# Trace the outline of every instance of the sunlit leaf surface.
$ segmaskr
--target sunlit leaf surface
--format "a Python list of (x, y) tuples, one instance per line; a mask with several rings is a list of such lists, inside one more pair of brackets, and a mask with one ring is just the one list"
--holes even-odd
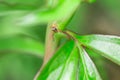
[(110, 80), (108, 78), (106, 69), (105, 64), (106, 61), (105, 58), (98, 54), (92, 50), (87, 48), (85, 48), (86, 51), (89, 55), (93, 61), (96, 66), (98, 71), (99, 71), (99, 73), (103, 80)]
[[(85, 72), (81, 72), (79, 76), (83, 75), (82, 76), (82, 78), (81, 76), (79, 80), (102, 80), (94, 64), (91, 59), (88, 55), (88, 54), (83, 48), (79, 47), (77, 48), (79, 48), (79, 52), (81, 56), (80, 58), (81, 60), (79, 61), (82, 61), (78, 64), (81, 64), (79, 65), (83, 67), (84, 71)], [(81, 68), (82, 67), (80, 67), (80, 68)], [(82, 73), (82, 74), (81, 75), (81, 73)]]
[(77, 72), (78, 60), (79, 56), (77, 52), (77, 48), (76, 50), (75, 45), (73, 41), (69, 41), (71, 42), (68, 42), (58, 50), (51, 60), (49, 61), (40, 74), (37, 79), (38, 80), (60, 80), (58, 79), (63, 80), (75, 80), (76, 78), (77, 73), (75, 72)]
[(120, 37), (115, 36), (101, 35), (89, 35), (85, 36), (77, 36), (77, 37), (82, 44), (93, 50), (102, 55), (111, 60), (119, 65), (120, 65)]
[(101, 80), (101, 79), (98, 73), (94, 64), (84, 49), (81, 48), (79, 44), (78, 47), (74, 41), (69, 41), (59, 49), (46, 65), (42, 70), (39, 75), (37, 79), (35, 80), (54, 80), (52, 79), (57, 80)]

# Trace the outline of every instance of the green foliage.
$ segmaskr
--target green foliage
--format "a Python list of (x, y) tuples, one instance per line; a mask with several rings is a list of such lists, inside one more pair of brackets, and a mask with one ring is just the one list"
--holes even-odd
[(96, 51), (96, 53), (100, 53), (99, 54), (104, 56), (117, 64), (120, 65), (120, 54), (119, 56), (120, 52), (119, 54), (120, 50), (120, 38), (116, 36), (101, 35), (90, 35), (86, 36), (79, 36), (77, 37), (81, 43), (85, 46), (87, 46), (87, 47)]
[(94, 62), (95, 66), (96, 64), (97, 69), (101, 76), (103, 80), (109, 80), (107, 75), (107, 71), (105, 69), (105, 58), (98, 54), (92, 50), (87, 48), (85, 48), (86, 51), (91, 58)]
[[(19, 27), (16, 25), (18, 18), (20, 18), (25, 15), (33, 11), (34, 10), (39, 9), (42, 5), (44, 1), (42, 0), (5, 0), (0, 0), (0, 80), (33, 80), (33, 79), (35, 75), (39, 69), (43, 61), (44, 49), (44, 43), (42, 43), (43, 38), (42, 36), (45, 36), (41, 34), (43, 33), (39, 34), (35, 34), (39, 31), (44, 31), (44, 29), (42, 28), (40, 28), (41, 30), (38, 29), (38, 24), (37, 26), (35, 25), (34, 29), (30, 28), (26, 27), (28, 28)], [(38, 38), (40, 35), (42, 38)], [(41, 41), (38, 41), (39, 40)]]
[[(80, 78), (79, 80), (102, 80), (94, 64), (88, 55), (86, 51), (82, 48), (80, 47), (82, 46), (78, 46), (79, 50), (79, 54), (82, 56), (79, 58), (83, 59), (79, 61), (82, 61), (78, 63), (81, 65), (84, 65), (79, 68), (84, 67), (81, 69), (84, 69), (84, 72), (82, 72), (83, 70), (78, 74), (84, 78)], [(74, 79), (73, 78), (73, 80), (74, 80)]]
[[(53, 57), (47, 64), (43, 69), (37, 79), (38, 80), (44, 79), (45, 80), (54, 80), (52, 79), (56, 80), (60, 79), (61, 80), (77, 80), (75, 79), (84, 80), (101, 80), (101, 79), (94, 64), (84, 49), (77, 44), (73, 41), (69, 41), (61, 47), (55, 54)], [(66, 50), (67, 48), (67, 52)]]
[[(91, 3), (97, 1), (95, 0), (48, 0), (47, 3), (46, 7), (39, 9), (39, 5), (43, 3), (45, 1), (41, 0), (28, 0), (24, 1), (20, 0), (6, 0), (2, 1), (2, 0), (0, 2), (0, 12), (1, 10), (0, 17), (0, 51), (0, 66), (1, 71), (0, 74), (0, 80), (7, 80), (8, 78), (14, 80), (31, 80), (34, 76), (35, 74), (38, 70), (39, 66), (41, 66), (44, 53), (44, 41), (45, 27), (43, 30), (44, 25), (41, 24), (51, 23), (48, 26), (47, 30), (46, 35), (52, 34), (53, 35), (51, 36), (46, 36), (46, 39), (50, 39), (53, 38), (53, 43), (55, 43), (49, 46), (52, 47), (58, 47), (56, 48), (55, 48), (53, 57), (46, 64), (41, 70), (35, 80), (102, 80), (106, 73), (103, 67), (104, 63), (103, 58), (101, 58), (102, 56), (114, 62), (119, 65), (120, 65), (120, 37), (113, 36), (107, 35), (86, 35), (84, 36), (78, 35), (67, 30), (65, 30), (72, 18), (76, 10), (82, 2), (83, 1)], [(67, 39), (65, 43), (65, 44), (59, 42), (64, 38)], [(54, 28), (52, 33), (51, 32), (51, 27)], [(20, 64), (22, 69), (18, 69)], [(71, 30), (74, 29), (73, 25), (71, 29)], [(9, 64), (15, 64), (10, 66), (9, 65)], [(22, 77), (19, 76), (22, 74)], [(50, 44), (46, 44), (46, 46), (48, 45)], [(25, 78), (23, 77), (28, 76)], [(55, 28), (56, 31), (54, 31)], [(49, 53), (46, 54), (49, 55)], [(59, 46), (62, 45), (61, 47)]]
[[(43, 69), (37, 79), (38, 80), (44, 79), (45, 80), (53, 80), (51, 79), (58, 80), (58, 79), (65, 80), (77, 80), (75, 79), (84, 80), (102, 80), (94, 64), (88, 54), (89, 52), (94, 51), (116, 63), (119, 65), (120, 65), (119, 63), (120, 59), (119, 54), (120, 46), (119, 44), (120, 38), (115, 36), (97, 35), (80, 36), (76, 35), (74, 37), (76, 38), (75, 41), (69, 41), (63, 46), (58, 50), (52, 58)], [(88, 49), (86, 53), (86, 48), (90, 49), (89, 50)], [(70, 35), (71, 37), (74, 35)]]
[(42, 80), (40, 79), (49, 80), (54, 80), (52, 79), (56, 80), (60, 79), (65, 80), (70, 79), (68, 80), (72, 79), (76, 79), (77, 72), (78, 68), (79, 54), (75, 53), (79, 51), (77, 50), (74, 42), (72, 41), (70, 41), (68, 42), (63, 46), (59, 49), (53, 57), (44, 68), (40, 75), (39, 76), (37, 80)]

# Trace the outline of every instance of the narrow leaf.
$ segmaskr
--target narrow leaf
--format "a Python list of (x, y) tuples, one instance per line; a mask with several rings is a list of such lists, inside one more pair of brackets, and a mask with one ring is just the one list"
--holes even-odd
[(98, 54), (95, 54), (97, 53), (92, 50), (87, 48), (85, 48), (86, 52), (87, 52), (94, 62), (95, 66), (96, 64), (97, 69), (99, 72), (103, 80), (109, 80), (107, 74), (106, 67), (105, 66), (106, 62), (105, 64), (106, 61), (105, 58)]
[[(85, 51), (85, 50), (79, 47), (77, 49), (77, 43), (76, 45), (74, 41), (70, 41), (68, 42), (57, 51), (56, 53), (47, 64), (42, 70), (40, 74), (39, 75), (36, 80), (101, 80), (101, 79), (94, 64)], [(81, 58), (80, 56), (81, 54)]]
[(37, 79), (38, 80), (77, 80), (78, 65), (79, 57), (78, 50), (75, 45), (74, 42), (75, 41), (70, 41), (68, 42), (57, 51), (56, 53), (47, 64), (43, 69)]
[(86, 36), (77, 36), (77, 37), (81, 43), (85, 46), (86, 46), (91, 49), (102, 55), (112, 61), (118, 64), (119, 66), (120, 64), (120, 37), (115, 36), (101, 35), (88, 35)]
[(79, 80), (102, 80), (96, 68), (96, 67), (89, 56), (88, 55), (87, 53), (83, 48), (79, 47), (78, 46), (81, 58), (79, 59), (81, 59), (80, 62), (81, 60), (80, 64), (83, 68), (84, 66), (84, 74), (82, 71), (82, 74), (80, 73), (82, 76), (85, 76), (81, 78), (81, 76)]

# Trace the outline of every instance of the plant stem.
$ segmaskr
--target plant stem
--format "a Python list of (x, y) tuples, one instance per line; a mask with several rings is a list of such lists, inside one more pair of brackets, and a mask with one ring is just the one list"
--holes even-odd
[(55, 47), (54, 46), (53, 33), (54, 33), (51, 29), (51, 25), (48, 25), (46, 35), (45, 48), (45, 52), (44, 61), (43, 65), (46, 64), (53, 54)]
[(53, 55), (57, 45), (58, 45), (58, 42), (60, 39), (61, 38), (57, 38), (57, 41), (56, 39), (57, 43), (56, 41), (55, 43), (54, 35), (54, 31), (52, 31), (52, 27), (55, 27), (62, 31), (65, 29), (66, 25), (69, 21), (70, 19), (73, 15), (79, 5), (81, 1), (82, 0), (58, 0), (62, 3), (61, 4), (60, 3), (56, 9), (55, 7), (55, 10), (48, 11), (48, 12), (47, 14), (43, 13), (42, 13), (38, 15), (36, 15), (40, 18), (41, 15), (41, 20), (37, 20), (40, 21), (46, 22), (57, 21), (55, 22), (59, 25), (53, 25), (55, 24), (49, 25), (48, 24), (46, 35), (45, 47), (46, 45), (45, 49), (45, 53), (44, 60), (42, 67), (35, 77), (34, 80), (36, 80), (38, 75), (40, 74), (40, 72), (44, 66)]
[[(66, 26), (66, 25), (69, 21), (69, 20), (72, 16), (76, 10), (79, 5), (81, 1), (82, 0), (69, 0), (71, 1), (67, 0), (65, 1), (63, 0), (58, 1), (62, 4), (58, 5), (59, 9), (58, 7), (59, 12), (58, 10), (57, 13), (55, 16), (57, 15), (56, 20), (56, 21), (58, 25), (54, 25), (55, 24), (49, 25), (48, 26), (46, 34), (46, 44), (45, 51), (44, 64), (43, 65), (47, 63), (48, 61), (52, 56), (53, 55), (57, 45), (57, 42), (54, 41), (56, 40), (53, 40), (54, 36), (54, 32), (52, 31), (52, 27), (54, 26), (59, 29), (62, 30), (64, 30)], [(58, 20), (57, 17), (60, 17), (61, 19), (62, 20)], [(64, 14), (61, 10), (65, 9), (64, 12), (65, 10)], [(57, 37), (57, 40), (56, 41), (59, 41)]]

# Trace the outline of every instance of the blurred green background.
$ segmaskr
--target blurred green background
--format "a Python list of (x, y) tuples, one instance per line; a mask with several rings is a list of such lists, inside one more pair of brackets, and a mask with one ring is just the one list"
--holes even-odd
[[(0, 80), (33, 80), (33, 79), (35, 75), (38, 71), (39, 70), (42, 63), (44, 52), (45, 36), (46, 28), (47, 24), (40, 24), (36, 26), (30, 27), (21, 27), (23, 28), (16, 27), (6, 24), (7, 23), (11, 22), (11, 18), (13, 17), (17, 18), (17, 16), (22, 16), (20, 15), (26, 14), (35, 10), (42, 8), (46, 5), (46, 0), (0, 0)], [(88, 34), (104, 34), (115, 35), (120, 36), (120, 1), (118, 0), (97, 0), (95, 3), (91, 4), (85, 3), (83, 2), (76, 12), (69, 24), (68, 23), (67, 29), (71, 30), (81, 35)], [(101, 74), (104, 80), (120, 80), (120, 67), (117, 65), (103, 58), (102, 59), (103, 60), (104, 60), (104, 70), (102, 67), (99, 71), (102, 69), (102, 70)], [(101, 60), (101, 59), (97, 59), (97, 62), (95, 59), (97, 67), (100, 67), (97, 63), (102, 61)], [(9, 16), (9, 14), (11, 15), (13, 16)]]

